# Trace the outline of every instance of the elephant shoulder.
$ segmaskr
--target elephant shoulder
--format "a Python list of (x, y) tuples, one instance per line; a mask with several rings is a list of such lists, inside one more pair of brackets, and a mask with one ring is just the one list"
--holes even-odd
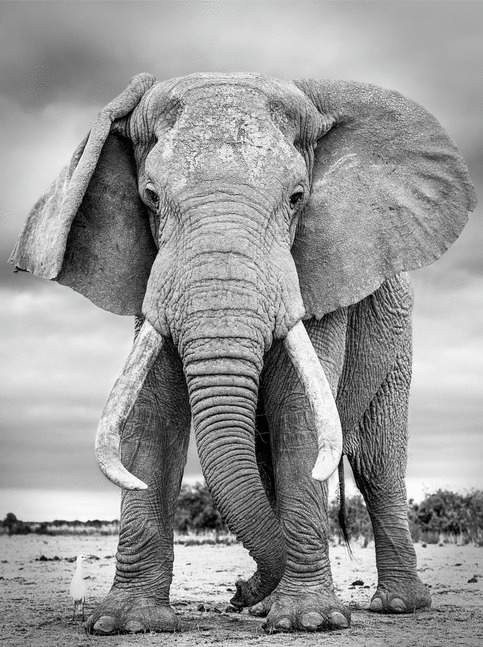
[(371, 333), (371, 337), (375, 334), (387, 342), (394, 343), (400, 335), (410, 324), (414, 300), (411, 281), (407, 272), (402, 272), (388, 279), (374, 292), (349, 308), (349, 328), (352, 332)]
[(345, 355), (341, 378), (339, 382), (337, 401), (343, 429), (350, 429), (359, 420), (395, 363), (400, 352), (409, 358), (410, 354), (410, 330), (413, 299), (411, 284), (407, 273), (401, 273), (387, 280), (373, 293), (358, 303), (349, 307), (348, 314)]

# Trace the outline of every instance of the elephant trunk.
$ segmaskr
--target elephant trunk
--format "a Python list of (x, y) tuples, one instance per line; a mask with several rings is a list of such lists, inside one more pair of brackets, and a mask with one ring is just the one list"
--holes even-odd
[[(240, 606), (249, 606), (255, 604), (271, 593), (283, 576), (286, 560), (286, 549), (282, 530), (267, 499), (258, 470), (255, 452), (255, 422), (260, 364), (249, 359), (245, 343), (231, 343), (231, 357), (219, 357), (216, 340), (199, 340), (190, 346), (190, 359), (184, 363), (189, 392), (195, 433), (201, 466), (208, 486), (218, 509), (232, 531), (243, 544), (257, 564), (258, 570), (247, 582), (237, 582), (237, 592), (231, 603)], [(200, 355), (204, 357), (200, 360), (195, 359)]]

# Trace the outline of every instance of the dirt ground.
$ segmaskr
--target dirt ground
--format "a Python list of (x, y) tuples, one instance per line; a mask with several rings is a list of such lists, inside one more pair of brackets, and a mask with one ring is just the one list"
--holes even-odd
[[(431, 588), (433, 603), (432, 609), (407, 616), (383, 616), (366, 611), (376, 583), (374, 549), (354, 546), (354, 559), (350, 560), (344, 547), (335, 547), (330, 550), (337, 593), (352, 609), (352, 627), (343, 631), (319, 634), (286, 634), (266, 635), (261, 627), (262, 619), (226, 611), (235, 580), (252, 572), (253, 562), (242, 546), (210, 545), (192, 546), (176, 545), (175, 571), (172, 592), (172, 602), (181, 619), (182, 631), (176, 634), (153, 634), (98, 637), (85, 635), (80, 619), (72, 621), (72, 610), (68, 589), (75, 565), (70, 560), (80, 553), (95, 555), (84, 567), (88, 596), (86, 606), (87, 614), (108, 591), (114, 571), (116, 537), (88, 537), (0, 536), (0, 641), (4, 646), (41, 647), (85, 647), (97, 643), (111, 647), (119, 645), (171, 645), (175, 647), (209, 646), (218, 642), (221, 647), (257, 644), (268, 647), (291, 646), (310, 647), (321, 644), (344, 647), (400, 647), (483, 646), (483, 548), (451, 545), (416, 545), (421, 576)], [(364, 584), (352, 584), (359, 579)]]

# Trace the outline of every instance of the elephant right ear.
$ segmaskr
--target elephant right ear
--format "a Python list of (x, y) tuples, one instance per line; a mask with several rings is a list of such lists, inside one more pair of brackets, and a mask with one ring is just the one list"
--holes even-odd
[(311, 195), (301, 215), (292, 249), (307, 317), (322, 317), (328, 312), (356, 303), (373, 292), (387, 279), (403, 271), (415, 270), (433, 262), (443, 254), (460, 234), (476, 201), (474, 189), (466, 166), (456, 146), (435, 118), (419, 105), (396, 92), (371, 85), (347, 81), (330, 81), (303, 79), (294, 83), (311, 101), (321, 116), (321, 135), (314, 154)]
[(150, 229), (148, 214), (138, 194), (136, 165), (130, 140), (112, 131), (113, 121), (127, 116), (157, 80), (149, 74), (139, 74), (133, 78), (127, 89), (101, 111), (89, 135), (76, 150), (71, 161), (32, 209), (10, 259), (17, 269), (30, 272), (42, 278), (57, 281), (83, 294), (99, 307), (117, 314), (131, 315), (140, 313), (146, 285), (157, 250)]

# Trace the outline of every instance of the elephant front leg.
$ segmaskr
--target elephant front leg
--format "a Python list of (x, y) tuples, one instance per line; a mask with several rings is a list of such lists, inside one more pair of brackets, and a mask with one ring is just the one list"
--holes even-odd
[(116, 574), (110, 592), (87, 620), (86, 629), (89, 633), (102, 634), (154, 631), (175, 631), (178, 627), (177, 617), (169, 604), (169, 593), (173, 568), (173, 531), (174, 513), (186, 458), (189, 439), (190, 417), (186, 388), (179, 359), (172, 346), (167, 343), (149, 374), (123, 432), (122, 443), (122, 460), (128, 470), (148, 484), (147, 491), (122, 491), (120, 532), (116, 562)]
[[(316, 481), (310, 476), (318, 454), (317, 439), (311, 412), (304, 391), (284, 350), (275, 346), (268, 361), (264, 381), (265, 410), (269, 422), (275, 486), (275, 501), (276, 511), (282, 525), (287, 547), (287, 563), (284, 576), (273, 594), (250, 611), (256, 615), (267, 615), (265, 627), (268, 632), (287, 631), (315, 631), (347, 628), (350, 623), (350, 613), (335, 594), (329, 560), (328, 541), (328, 499), (327, 484)], [(308, 322), (307, 327), (319, 357), (331, 357), (331, 362), (324, 363), (324, 369), (335, 392), (344, 348), (345, 312), (329, 314), (322, 322)]]
[(287, 564), (283, 578), (272, 595), (251, 609), (253, 615), (268, 615), (264, 627), (268, 632), (297, 631), (316, 631), (346, 628), (350, 623), (350, 614), (335, 594), (330, 567), (328, 549), (327, 484), (314, 481), (310, 475), (317, 453), (317, 442), (307, 414), (305, 397), (289, 398), (277, 426), (276, 437), (272, 444), (275, 472), (276, 508), (283, 529), (287, 547)]

